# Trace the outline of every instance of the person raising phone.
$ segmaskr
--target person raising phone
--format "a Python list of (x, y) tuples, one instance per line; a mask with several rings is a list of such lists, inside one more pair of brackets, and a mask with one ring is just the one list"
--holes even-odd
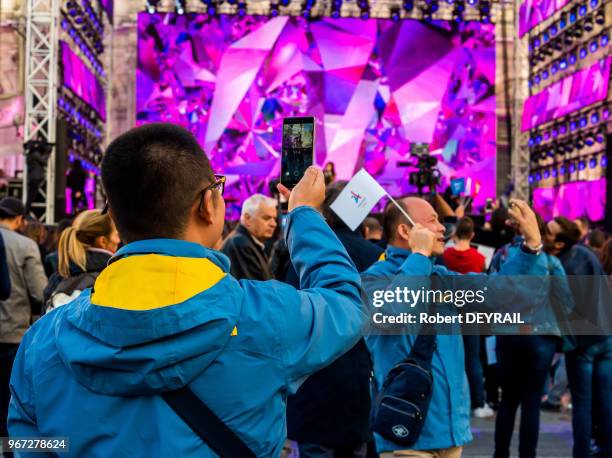
[[(9, 433), (14, 437), (69, 436), (72, 456), (119, 456), (129, 452), (148, 457), (279, 456), (285, 442), (285, 399), (310, 374), (327, 365), (357, 343), (365, 317), (360, 294), (360, 278), (347, 253), (316, 208), (323, 202), (325, 188), (322, 170), (310, 167), (292, 191), (281, 185), (278, 190), (288, 199), (289, 211), (284, 235), (303, 290), (275, 281), (237, 280), (231, 276), (228, 257), (212, 249), (222, 234), (224, 222), (223, 177), (214, 176), (207, 157), (189, 131), (171, 124), (149, 124), (124, 133), (109, 145), (102, 163), (102, 181), (108, 196), (109, 212), (125, 244), (98, 277), (93, 289), (84, 291), (75, 301), (44, 316), (26, 334), (18, 352), (11, 382), (12, 398), (9, 415)], [(249, 452), (238, 455), (212, 449), (211, 441), (219, 437), (212, 431), (196, 435), (166, 401), (186, 387), (235, 437), (233, 445), (226, 441), (219, 446), (245, 447)]]

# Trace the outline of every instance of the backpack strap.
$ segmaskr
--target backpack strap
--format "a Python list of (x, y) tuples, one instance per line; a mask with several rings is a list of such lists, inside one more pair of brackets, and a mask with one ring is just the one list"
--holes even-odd
[(197, 397), (188, 386), (179, 389), (162, 393), (162, 397), (181, 419), (217, 454), (222, 458), (256, 458), (255, 454), (244, 443), (202, 400)]

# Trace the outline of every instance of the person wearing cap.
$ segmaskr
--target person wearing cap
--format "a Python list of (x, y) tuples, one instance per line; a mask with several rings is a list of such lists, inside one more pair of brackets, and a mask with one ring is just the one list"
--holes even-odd
[(25, 209), (21, 201), (13, 197), (5, 197), (0, 202), (0, 234), (4, 242), (11, 287), (10, 296), (5, 300), (0, 301), (0, 372), (0, 437), (8, 437), (6, 420), (10, 398), (9, 383), (13, 361), (22, 338), (30, 325), (33, 314), (39, 314), (43, 298), (43, 292), (47, 282), (37, 244), (32, 240), (16, 232), (23, 224)]

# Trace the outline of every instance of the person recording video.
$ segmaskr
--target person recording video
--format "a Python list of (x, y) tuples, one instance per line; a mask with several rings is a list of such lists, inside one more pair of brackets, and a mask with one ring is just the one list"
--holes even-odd
[(97, 278), (94, 286), (72, 302), (44, 316), (25, 334), (13, 367), (8, 425), (12, 437), (70, 437), (70, 453), (76, 456), (119, 456), (132, 449), (147, 457), (279, 456), (285, 442), (287, 396), (296, 391), (307, 376), (325, 367), (358, 343), (366, 316), (360, 293), (360, 276), (344, 248), (318, 211), (326, 195), (322, 170), (311, 166), (291, 191), (279, 184), (279, 190), (289, 202), (284, 234), (301, 289), (275, 281), (236, 280), (231, 274), (229, 257), (214, 249), (223, 233), (225, 214), (224, 177), (214, 175), (207, 156), (189, 130), (170, 124), (150, 124), (127, 131), (108, 146), (102, 164), (102, 182), (108, 198), (108, 210), (124, 244)]

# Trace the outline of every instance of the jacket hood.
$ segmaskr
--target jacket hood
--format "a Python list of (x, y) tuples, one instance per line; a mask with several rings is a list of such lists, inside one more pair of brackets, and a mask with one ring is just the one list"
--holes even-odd
[(236, 325), (241, 311), (242, 291), (228, 274), (229, 261), (223, 254), (189, 242), (166, 239), (157, 239), (136, 242), (123, 247), (113, 258), (97, 279), (93, 289), (84, 291), (74, 302), (59, 309), (55, 321), (55, 341), (60, 356), (71, 373), (80, 384), (97, 393), (114, 396), (134, 396), (154, 394), (179, 388), (189, 383), (210, 366), (237, 332)]
[(485, 257), (476, 250), (472, 248), (463, 251), (455, 249), (454, 247), (451, 247), (446, 249), (443, 256), (446, 264), (449, 269), (462, 273), (474, 272), (475, 273), (481, 273), (478, 271), (474, 270), (474, 266), (482, 260), (483, 266)]
[(103, 250), (90, 249), (86, 251), (86, 265), (84, 270), (71, 260), (69, 264), (70, 276), (76, 276), (86, 272), (101, 272), (105, 268), (112, 257), (112, 254)]

